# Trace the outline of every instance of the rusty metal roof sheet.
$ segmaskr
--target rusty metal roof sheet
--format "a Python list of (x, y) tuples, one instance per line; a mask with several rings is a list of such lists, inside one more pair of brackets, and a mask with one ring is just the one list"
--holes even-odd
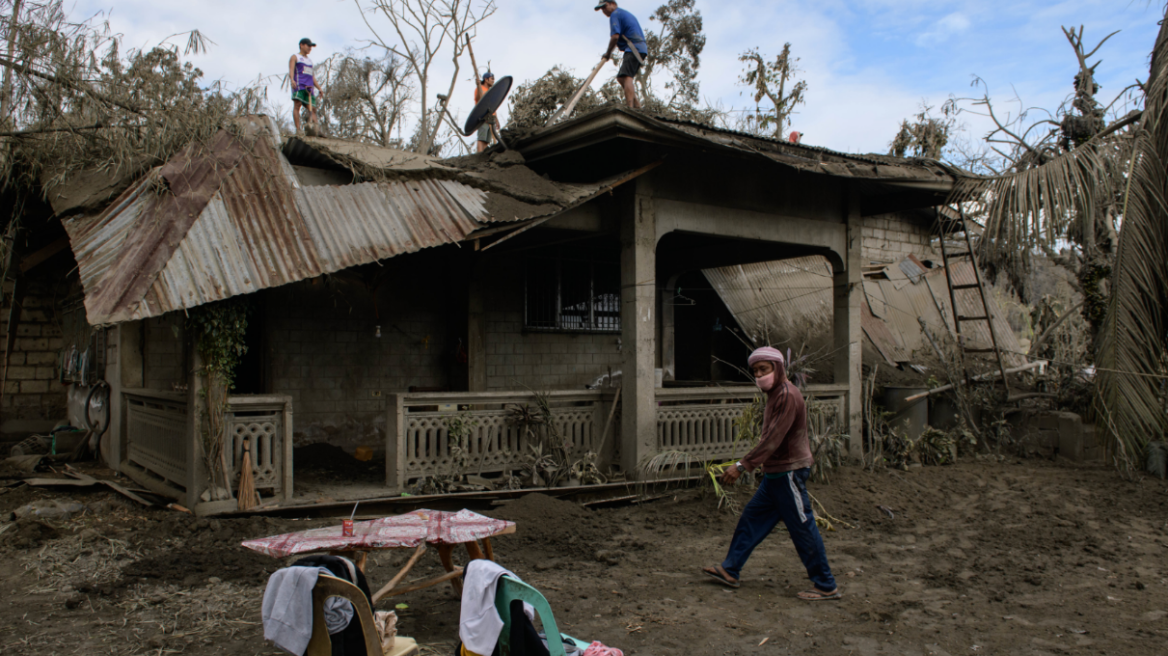
[[(267, 133), (246, 143), (246, 155), (230, 166), (218, 166), (222, 149), (241, 147), (236, 141), (218, 141), (218, 149), (191, 157), (186, 169), (209, 172), (189, 186), (184, 206), (200, 208), (183, 231), (172, 211), (160, 206), (168, 194), (156, 192), (159, 176), (156, 172), (137, 183), (102, 213), (65, 221), (86, 294), (87, 319), (91, 325), (106, 325), (158, 315), (464, 239), (488, 219), (485, 192), (451, 180), (419, 179), (338, 186), (300, 187)], [(110, 281), (131, 280), (137, 287), (116, 295)], [(144, 231), (163, 235), (145, 246), (134, 247)]]
[[(785, 335), (799, 334), (810, 330), (830, 330), (833, 308), (831, 267), (823, 257), (815, 256), (780, 261), (727, 267), (703, 271), (742, 328), (754, 339), (769, 330)], [(925, 349), (931, 350), (918, 319), (923, 319), (933, 334), (953, 333), (952, 311), (944, 269), (935, 268), (916, 274), (915, 283), (902, 279), (864, 280), (865, 299), (861, 314), (861, 325), (872, 346), (890, 363), (904, 363), (921, 356)], [(998, 344), (1008, 367), (1025, 363), (1017, 338), (993, 298), (988, 297)], [(963, 322), (962, 330), (970, 348), (987, 348), (991, 346), (989, 327), (985, 322)], [(976, 289), (955, 291), (960, 314), (970, 316), (981, 315), (981, 302)], [(954, 284), (967, 284), (977, 282), (970, 262), (955, 262), (953, 266)], [(910, 270), (919, 271), (921, 263), (905, 258)], [(904, 271), (904, 266), (887, 270)]]
[(832, 287), (833, 275), (831, 265), (821, 255), (776, 261), (741, 265), (703, 270), (703, 273), (725, 303), (742, 329), (756, 342), (769, 332), (784, 335), (804, 330), (808, 321), (815, 325), (830, 324), (833, 310)]
[(515, 152), (441, 159), (392, 148), (318, 137), (292, 137), (283, 144), (283, 153), (292, 162), (316, 167), (348, 170), (360, 179), (375, 180), (410, 180), (422, 178), (452, 180), (463, 184), (463, 189), (480, 190), (487, 193), (486, 212), (488, 222), (512, 222), (548, 216), (596, 195), (604, 186), (605, 181), (589, 184), (562, 183), (545, 178), (523, 164), (522, 158), (514, 159)]

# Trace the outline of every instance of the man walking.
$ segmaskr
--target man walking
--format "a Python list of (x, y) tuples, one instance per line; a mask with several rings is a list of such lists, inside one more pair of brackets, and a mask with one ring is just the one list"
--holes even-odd
[(299, 53), (292, 56), (289, 62), (289, 79), (291, 84), (294, 107), (294, 121), (297, 134), (301, 134), (301, 106), (309, 106), (312, 128), (319, 130), (316, 107), (320, 102), (316, 92), (322, 89), (315, 79), (313, 71), (313, 63), (309, 56), (311, 50), (317, 45), (308, 38), (302, 38), (299, 43)]
[(841, 595), (828, 563), (823, 542), (817, 528), (806, 486), (814, 459), (807, 434), (807, 416), (805, 400), (796, 386), (787, 379), (782, 353), (772, 347), (761, 347), (747, 358), (756, 384), (766, 395), (761, 435), (758, 445), (736, 464), (727, 469), (722, 479), (725, 485), (733, 485), (742, 473), (760, 468), (764, 471), (763, 481), (741, 515), (723, 564), (702, 568), (704, 572), (723, 585), (734, 588), (740, 587), (740, 571), (753, 551), (781, 521), (786, 524), (787, 530), (812, 584), (811, 589), (798, 593), (799, 600), (814, 601), (839, 599)]
[[(496, 119), (493, 112), (483, 123), (480, 127), (477, 134), (477, 152), (483, 152), (489, 147), (491, 139), (491, 128)], [(476, 86), (474, 97), (476, 105), (493, 85), (495, 80), (495, 76), (492, 72), (488, 71), (483, 74), (480, 84)]]
[(617, 76), (617, 81), (624, 90), (626, 105), (631, 108), (639, 109), (641, 105), (635, 94), (634, 79), (648, 53), (643, 31), (636, 18), (626, 10), (619, 8), (615, 0), (601, 0), (594, 10), (602, 11), (610, 22), (610, 39), (604, 58), (611, 58), (614, 48), (618, 48), (624, 53)]

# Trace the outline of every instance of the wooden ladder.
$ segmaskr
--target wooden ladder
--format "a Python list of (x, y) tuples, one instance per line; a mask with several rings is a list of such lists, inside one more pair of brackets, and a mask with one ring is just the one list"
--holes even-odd
[[(967, 226), (963, 209), (958, 205), (957, 212), (960, 223), (958, 231), (963, 237), (966, 250), (952, 253), (947, 252), (945, 235), (940, 210), (937, 211), (937, 222), (939, 230), (941, 251), (954, 319), (954, 327), (966, 386), (971, 380), (966, 354), (987, 353), (994, 352), (1008, 400), (1012, 397), (1005, 365), (995, 332), (991, 304), (987, 301), (985, 288), (976, 259), (972, 242)], [(962, 324), (967, 322), (985, 322), (990, 336), (991, 348), (971, 348), (967, 346), (962, 331)], [(981, 312), (972, 316), (967, 316), (960, 313), (956, 299), (956, 291), (976, 288), (981, 302)], [(968, 257), (976, 282), (959, 284), (954, 283), (951, 259)]]

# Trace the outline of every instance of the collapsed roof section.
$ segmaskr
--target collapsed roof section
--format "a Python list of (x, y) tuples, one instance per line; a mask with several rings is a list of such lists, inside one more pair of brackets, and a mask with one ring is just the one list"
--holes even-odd
[[(786, 260), (708, 269), (703, 272), (742, 328), (753, 340), (765, 339), (768, 334), (798, 339), (805, 336), (830, 334), (833, 308), (833, 275), (831, 265), (822, 257), (812, 256)], [(953, 333), (952, 308), (943, 268), (910, 255), (894, 265), (865, 270), (864, 299), (861, 310), (861, 325), (867, 338), (866, 347), (893, 367), (907, 366), (935, 360), (925, 329), (934, 335)], [(987, 296), (994, 322), (994, 331), (1006, 365), (1011, 367), (1026, 363), (1018, 339), (992, 297)], [(969, 348), (990, 348), (992, 344), (988, 326), (983, 322), (968, 322), (961, 328)], [(962, 289), (954, 292), (960, 314), (972, 316), (982, 312), (976, 289)], [(976, 279), (970, 262), (956, 262), (951, 265), (955, 285), (975, 283)]]
[[(205, 144), (194, 144), (133, 184), (102, 212), (63, 220), (81, 275), (89, 324), (108, 325), (147, 318), (285, 284), (435, 246), (460, 242), (492, 223), (522, 221), (553, 215), (595, 197), (613, 185), (563, 185), (550, 183), (522, 165), (522, 159), (499, 164), (482, 157), (456, 165), (410, 153), (322, 139), (292, 139), (287, 146), (280, 143), (275, 123), (265, 117), (246, 117)], [(339, 185), (303, 184), (285, 152), (307, 165), (352, 167), (355, 183)]]

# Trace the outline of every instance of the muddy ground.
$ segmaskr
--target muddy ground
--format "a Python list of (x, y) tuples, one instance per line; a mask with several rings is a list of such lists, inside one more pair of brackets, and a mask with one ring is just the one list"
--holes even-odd
[[(985, 459), (952, 466), (874, 473), (846, 468), (811, 492), (836, 519), (836, 530), (825, 534), (828, 556), (846, 596), (839, 602), (806, 603), (793, 597), (808, 584), (782, 527), (754, 553), (739, 591), (727, 590), (698, 574), (699, 567), (720, 561), (736, 520), (700, 490), (682, 490), (644, 505), (592, 510), (535, 494), (487, 512), (519, 522), (518, 534), (496, 539), (497, 559), (545, 593), (564, 632), (622, 648), (626, 654), (1128, 654), (1164, 654), (1168, 628), (1168, 483), (1148, 477), (1128, 482), (1104, 467), (1077, 467), (1046, 462)], [(267, 574), (283, 563), (239, 548), (241, 540), (333, 523), (329, 520), (199, 519), (171, 511), (146, 510), (110, 492), (57, 492), (23, 486), (0, 488), (0, 514), (38, 499), (70, 497), (89, 506), (84, 515), (61, 521), (0, 523), (0, 654), (277, 654), (262, 638), (260, 602)], [(410, 605), (401, 615), (399, 630), (429, 647), (425, 653), (449, 653), (457, 632), (459, 603), (445, 585), (391, 600)], [(377, 553), (368, 572), (375, 587), (389, 578), (408, 553)], [(439, 572), (436, 555), (427, 554), (410, 578)]]

